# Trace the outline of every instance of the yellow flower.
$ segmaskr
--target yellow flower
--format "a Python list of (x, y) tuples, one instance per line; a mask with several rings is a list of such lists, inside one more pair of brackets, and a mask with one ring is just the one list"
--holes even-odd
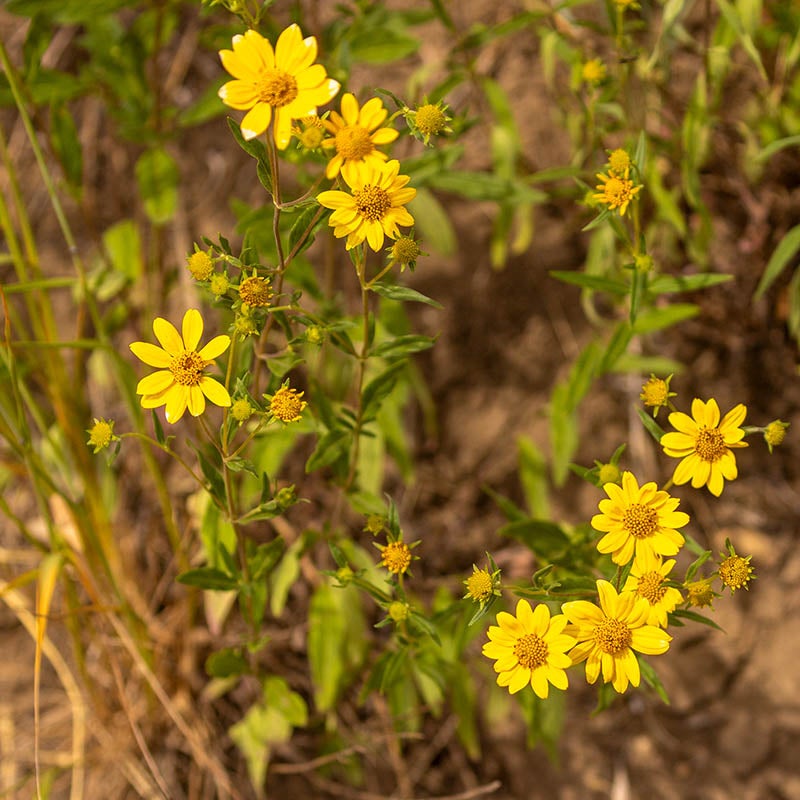
[(606, 67), (600, 59), (596, 58), (587, 61), (582, 65), (581, 74), (582, 79), (585, 83), (597, 86), (605, 80), (607, 72)]
[(663, 585), (676, 562), (672, 559), (663, 562), (661, 557), (651, 552), (643, 551), (635, 557), (628, 579), (623, 587), (623, 591), (631, 591), (647, 600), (650, 608), (646, 624), (666, 628), (668, 620), (667, 615), (684, 601), (680, 591), (676, 588)]
[(490, 626), (488, 631), (489, 641), (483, 645), (482, 654), (495, 661), (494, 669), (497, 674), (497, 685), (507, 688), (512, 695), (530, 684), (537, 697), (547, 699), (550, 684), (561, 690), (568, 688), (568, 679), (565, 671), (572, 663), (570, 656), (565, 652), (575, 645), (576, 639), (564, 633), (568, 619), (562, 614), (551, 617), (549, 607), (539, 603), (533, 611), (527, 600), (521, 598), (517, 603), (515, 616), (503, 611), (497, 615), (497, 626)]
[(621, 478), (621, 473), (616, 464), (610, 463), (600, 465), (598, 472), (598, 479), (601, 486), (605, 485), (607, 483), (613, 483), (618, 484)]
[(610, 152), (608, 162), (610, 171), (617, 175), (625, 173), (631, 167), (631, 159), (629, 154), (624, 149), (618, 148)]
[(629, 179), (629, 167), (620, 176), (612, 172), (608, 175), (598, 173), (597, 178), (602, 182), (595, 188), (599, 191), (593, 195), (593, 199), (607, 206), (611, 210), (619, 209), (620, 216), (624, 216), (628, 206), (641, 189), (641, 185), (635, 186), (633, 181)]
[(322, 119), (315, 115), (309, 115), (300, 120), (301, 126), (292, 126), (292, 132), (298, 139), (302, 147), (307, 150), (312, 151), (320, 147), (325, 136), (325, 131)]
[(573, 601), (562, 604), (562, 612), (577, 628), (575, 633), (578, 643), (570, 653), (573, 665), (586, 660), (586, 677), (589, 684), (594, 684), (602, 671), (604, 683), (611, 683), (617, 692), (624, 693), (629, 685), (638, 686), (640, 682), (640, 668), (634, 651), (650, 655), (663, 654), (668, 648), (672, 637), (660, 628), (646, 624), (650, 611), (648, 601), (627, 590), (619, 594), (607, 580), (597, 580), (600, 607), (587, 601)]
[(293, 119), (299, 119), (316, 113), (317, 106), (325, 104), (335, 96), (341, 86), (338, 82), (328, 77), (324, 66), (313, 63), (317, 55), (317, 42), (313, 36), (303, 39), (300, 28), (294, 23), (281, 33), (273, 50), (272, 44), (253, 29), (232, 38), (232, 50), (221, 50), (219, 54), (224, 67), (235, 79), (224, 84), (217, 93), (226, 105), (239, 110), (248, 110), (240, 125), (243, 137), (248, 141), (266, 131), (272, 120), (275, 141), (278, 149), (285, 149), (291, 138)]
[(410, 548), (405, 542), (399, 541), (390, 542), (385, 546), (378, 546), (382, 554), (381, 563), (391, 574), (402, 574), (406, 572), (411, 563), (413, 557)]
[(297, 392), (297, 390), (289, 387), (285, 382), (275, 393), (273, 396), (265, 396), (269, 403), (269, 411), (273, 418), (285, 423), (300, 421), (303, 410), (307, 407), (308, 403), (302, 399), (304, 392)]
[(379, 166), (374, 162), (358, 167), (348, 162), (343, 165), (341, 173), (352, 194), (341, 191), (324, 191), (317, 196), (318, 202), (326, 208), (335, 209), (329, 221), (337, 238), (347, 236), (346, 248), (351, 249), (366, 239), (370, 247), (376, 252), (382, 247), (385, 236), (395, 239), (399, 236), (398, 226), (412, 226), (415, 220), (403, 206), (416, 196), (416, 189), (406, 186), (411, 178), (399, 174), (400, 163), (394, 160)]
[(116, 441), (120, 438), (113, 433), (114, 421), (94, 418), (94, 423), (91, 428), (86, 431), (89, 435), (87, 445), (94, 448), (93, 452), (96, 454), (110, 445), (112, 441)]
[(668, 376), (666, 380), (658, 378), (651, 374), (651, 376), (643, 386), (640, 394), (640, 398), (646, 407), (653, 407), (653, 416), (656, 417), (660, 408), (670, 404), (670, 398), (676, 396), (676, 393), (669, 391), (669, 384), (673, 375)]
[(752, 556), (743, 557), (738, 555), (730, 546), (728, 556), (720, 563), (718, 572), (721, 583), (728, 588), (734, 593), (737, 589), (744, 588), (749, 591), (748, 583), (753, 579), (753, 568), (750, 563)]
[(196, 251), (187, 258), (187, 266), (192, 276), (199, 281), (204, 281), (209, 279), (212, 275), (214, 266), (209, 254), (204, 251)]
[(773, 447), (779, 446), (783, 443), (789, 423), (783, 422), (780, 420), (775, 420), (766, 426), (763, 433), (765, 441), (771, 455)]
[(713, 607), (714, 598), (719, 595), (713, 591), (713, 578), (705, 578), (700, 580), (689, 582), (683, 585), (687, 592), (687, 601), (690, 606), (701, 607)]
[(141, 404), (143, 408), (155, 408), (165, 405), (167, 422), (176, 423), (188, 409), (193, 416), (198, 416), (204, 412), (206, 398), (216, 405), (226, 407), (231, 406), (231, 399), (223, 384), (204, 374), (204, 369), (230, 346), (230, 336), (218, 334), (201, 349), (197, 350), (203, 331), (203, 320), (198, 309), (188, 309), (183, 318), (181, 335), (171, 323), (162, 318), (156, 318), (153, 323), (153, 329), (161, 347), (145, 342), (130, 343), (130, 350), (143, 362), (160, 370), (140, 380), (136, 389), (137, 394), (142, 395)]
[(322, 122), (327, 130), (334, 137), (322, 140), (322, 148), (335, 149), (335, 154), (328, 164), (325, 173), (327, 178), (332, 179), (336, 177), (345, 163), (351, 163), (355, 169), (367, 164), (374, 163), (379, 167), (387, 159), (387, 155), (377, 150), (377, 146), (391, 143), (398, 137), (398, 131), (387, 127), (380, 127), (389, 114), (379, 98), (372, 98), (360, 109), (357, 101), (353, 94), (345, 93), (341, 100), (341, 115), (334, 111)]
[(680, 501), (664, 491), (658, 491), (655, 482), (646, 483), (640, 488), (632, 472), (624, 471), (621, 486), (608, 482), (602, 486), (609, 498), (599, 501), (599, 513), (592, 518), (591, 524), (596, 530), (607, 533), (597, 543), (598, 552), (611, 554), (615, 564), (624, 565), (643, 552), (669, 556), (675, 555), (686, 540), (677, 530), (689, 523), (689, 517), (685, 512), (675, 511)]
[(425, 103), (417, 108), (414, 114), (414, 124), (427, 145), (431, 136), (437, 136), (447, 132), (452, 132), (448, 125), (450, 119), (446, 114), (444, 109), (438, 104)]
[(231, 409), (231, 413), (233, 417), (237, 422), (242, 423), (246, 421), (251, 417), (255, 410), (246, 398), (240, 398), (233, 402)]
[(734, 480), (738, 474), (735, 457), (731, 449), (747, 447), (747, 443), (743, 442), (744, 432), (740, 426), (746, 416), (746, 407), (739, 403), (720, 420), (720, 412), (717, 402), (713, 398), (706, 402), (696, 398), (692, 401), (692, 418), (681, 412), (674, 412), (669, 415), (669, 423), (678, 430), (663, 435), (660, 441), (666, 455), (682, 459), (674, 471), (673, 482), (680, 486), (690, 480), (694, 489), (706, 485), (712, 494), (719, 496), (723, 489), (725, 479)]
[(252, 307), (264, 307), (269, 306), (273, 294), (270, 279), (258, 276), (254, 273), (253, 275), (245, 278), (241, 281), (238, 290), (240, 298), (243, 304)]
[(416, 262), (419, 257), (426, 254), (421, 251), (418, 241), (413, 238), (413, 231), (411, 236), (401, 236), (395, 240), (392, 246), (388, 249), (390, 256), (391, 263), (396, 263), (400, 264), (402, 273), (407, 266), (413, 272), (416, 267)]

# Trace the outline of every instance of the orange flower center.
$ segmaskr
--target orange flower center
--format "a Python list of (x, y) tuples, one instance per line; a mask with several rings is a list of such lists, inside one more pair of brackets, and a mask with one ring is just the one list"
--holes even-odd
[(664, 578), (658, 571), (651, 571), (645, 573), (639, 577), (638, 584), (636, 590), (637, 595), (646, 598), (651, 605), (657, 604), (664, 596), (666, 592), (666, 588), (663, 584)]
[(519, 638), (516, 643), (513, 651), (520, 665), (529, 669), (535, 669), (546, 664), (548, 655), (548, 645), (544, 640), (533, 634), (526, 634)]
[(392, 542), (385, 547), (382, 554), (382, 564), (387, 568), (389, 572), (395, 574), (404, 573), (410, 565), (412, 558), (410, 549), (404, 542)]
[(199, 354), (195, 351), (184, 351), (184, 352), (172, 358), (169, 367), (177, 383), (183, 386), (198, 386), (203, 377), (203, 371), (207, 362), (201, 358)]
[(595, 641), (598, 647), (604, 652), (611, 655), (616, 655), (624, 651), (630, 646), (632, 639), (632, 635), (630, 630), (624, 623), (619, 620), (610, 618), (606, 618), (595, 630), (594, 635)]
[(733, 590), (744, 587), (749, 582), (752, 569), (747, 560), (739, 556), (730, 556), (721, 563), (719, 569), (719, 577), (723, 584)]
[(727, 450), (722, 433), (717, 428), (702, 428), (698, 433), (695, 445), (695, 450), (702, 460), (713, 463), (719, 460)]
[(285, 71), (274, 69), (265, 69), (259, 74), (256, 84), (256, 90), (260, 101), (277, 108), (287, 105), (298, 96), (298, 88), (296, 78)]
[(253, 307), (261, 307), (268, 306), (273, 293), (268, 279), (263, 278), (256, 276), (251, 276), (242, 281), (239, 288), (239, 294), (243, 303)]
[(379, 187), (367, 184), (361, 189), (354, 191), (353, 195), (357, 211), (361, 216), (369, 221), (374, 222), (382, 220), (391, 207), (391, 202), (387, 192)]
[(604, 200), (612, 209), (627, 203), (631, 200), (634, 194), (632, 181), (615, 177), (610, 177), (605, 183), (602, 190), (604, 196)]
[(658, 515), (656, 510), (646, 505), (638, 503), (633, 503), (624, 512), (622, 523), (626, 531), (632, 536), (637, 539), (645, 539), (655, 534), (658, 527)]
[(345, 127), (339, 130), (335, 136), (335, 146), (338, 154), (347, 159), (362, 159), (374, 150), (374, 145), (367, 130), (359, 125)]

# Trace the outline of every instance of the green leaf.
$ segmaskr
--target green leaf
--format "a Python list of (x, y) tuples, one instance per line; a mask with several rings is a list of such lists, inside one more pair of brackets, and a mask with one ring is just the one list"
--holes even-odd
[(700, 310), (697, 305), (686, 303), (674, 303), (666, 307), (649, 309), (641, 313), (637, 318), (633, 327), (634, 332), (639, 334), (652, 332), (665, 329), (687, 319), (697, 316)]
[(305, 546), (305, 540), (301, 537), (294, 542), (286, 552), (278, 565), (272, 572), (269, 579), (270, 585), (270, 611), (274, 617), (280, 617), (284, 611), (290, 590), (300, 574), (300, 558)]
[(50, 134), (53, 149), (63, 169), (67, 181), (73, 189), (78, 190), (82, 187), (82, 150), (73, 116), (64, 105), (60, 105), (51, 108), (50, 119), (51, 123)]
[(404, 361), (400, 361), (393, 364), (369, 383), (365, 388), (362, 395), (362, 417), (368, 419), (372, 418), (378, 410), (383, 400), (389, 395), (406, 366)]
[(660, 443), (660, 441), (665, 432), (663, 430), (658, 424), (652, 416), (643, 409), (637, 407), (637, 413), (645, 428), (655, 441)]
[(800, 250), (800, 224), (788, 231), (782, 239), (772, 254), (764, 271), (754, 295), (754, 300), (759, 300), (781, 273), (784, 269)]
[(103, 243), (113, 268), (129, 282), (134, 283), (140, 278), (143, 272), (143, 261), (139, 229), (134, 220), (129, 219), (120, 221), (109, 228), (103, 233)]
[(677, 276), (658, 275), (650, 281), (647, 290), (649, 294), (656, 295), (685, 292), (695, 291), (704, 289), (727, 282), (733, 279), (733, 275), (709, 273), (702, 273), (693, 275)]
[(637, 656), (640, 668), (641, 676), (644, 680), (656, 693), (666, 705), (670, 704), (669, 697), (663, 685), (654, 669), (650, 663), (644, 659)]
[(678, 609), (670, 613), (670, 615), (680, 619), (687, 619), (716, 629), (724, 633), (724, 629), (711, 619), (700, 614), (686, 609)]
[(624, 296), (628, 294), (630, 290), (629, 285), (624, 282), (611, 279), (596, 275), (592, 275), (581, 272), (551, 270), (549, 273), (552, 277), (569, 284), (575, 285), (585, 289), (600, 291), (605, 291), (615, 295)]
[(177, 207), (179, 172), (176, 162), (163, 148), (153, 148), (142, 154), (136, 163), (135, 173), (140, 194), (144, 203), (145, 211), (152, 222), (157, 225), (164, 224), (172, 219)]
[(229, 117), (227, 119), (229, 129), (237, 142), (241, 148), (258, 162), (257, 173), (260, 181), (269, 193), (272, 194), (271, 169), (268, 155), (265, 146), (261, 140), (257, 138), (250, 140), (245, 140), (242, 134), (240, 124), (235, 120)]
[(251, 581), (255, 583), (262, 580), (272, 569), (284, 552), (285, 548), (285, 543), (283, 539), (279, 537), (267, 543), (259, 544), (253, 554), (248, 554), (248, 560), (250, 568), (251, 577)]
[(517, 440), (519, 467), (519, 476), (524, 492), (528, 508), (531, 514), (537, 517), (544, 518), (549, 517), (548, 488), (548, 483), (545, 457), (530, 437), (520, 436)]
[(415, 227), (424, 243), (431, 246), (436, 252), (446, 256), (453, 255), (456, 250), (456, 234), (448, 215), (439, 201), (426, 187), (418, 186), (416, 196), (407, 206), (415, 221)]
[(332, 588), (324, 582), (316, 589), (310, 603), (308, 621), (308, 657), (314, 689), (315, 704), (320, 712), (326, 712), (335, 706), (344, 673), (343, 640), (345, 633), (345, 624), (336, 595), (344, 592), (340, 590), (335, 594)]
[(219, 569), (212, 567), (200, 567), (202, 568), (191, 569), (177, 576), (177, 582), (207, 590), (226, 591), (235, 589), (238, 584), (238, 580)]
[(401, 358), (407, 355), (429, 349), (435, 342), (435, 338), (422, 335), (409, 334), (396, 337), (390, 340), (382, 342), (372, 349), (370, 356), (379, 357), (388, 359), (397, 358)]
[(328, 431), (320, 437), (314, 450), (306, 462), (305, 469), (307, 473), (331, 464), (346, 454), (349, 437), (349, 431), (339, 428)]
[(766, 161), (776, 153), (785, 148), (795, 146), (800, 146), (800, 134), (797, 134), (776, 140), (764, 147), (756, 157), (756, 160), (760, 162)]
[(382, 64), (402, 59), (416, 52), (419, 47), (419, 40), (415, 38), (388, 27), (372, 28), (361, 33), (350, 42), (350, 49), (352, 57), (355, 61), (371, 64)]
[(239, 648), (226, 648), (209, 655), (205, 662), (205, 671), (210, 677), (219, 678), (227, 678), (242, 675), (248, 670), (248, 662)]
[(616, 327), (606, 348), (599, 370), (601, 374), (609, 371), (613, 369), (622, 355), (626, 352), (628, 346), (633, 336), (633, 329), (628, 321), (622, 320)]
[(380, 282), (377, 282), (370, 285), (370, 289), (379, 295), (388, 299), (393, 300), (407, 302), (420, 302), (438, 308), (444, 308), (441, 304), (436, 301), (417, 291), (408, 287)]
[(325, 217), (324, 213), (320, 213), (321, 209), (315, 202), (301, 211), (293, 223), (289, 233), (288, 245), (290, 253), (294, 250), (302, 240), (302, 244), (297, 250), (297, 254), (301, 253), (311, 245), (315, 239), (315, 232), (325, 221)]
[(524, 543), (532, 552), (545, 561), (553, 561), (555, 556), (564, 552), (570, 547), (570, 540), (558, 524), (544, 520), (527, 519), (519, 521), (511, 522), (501, 527), (499, 531), (501, 535), (508, 536)]

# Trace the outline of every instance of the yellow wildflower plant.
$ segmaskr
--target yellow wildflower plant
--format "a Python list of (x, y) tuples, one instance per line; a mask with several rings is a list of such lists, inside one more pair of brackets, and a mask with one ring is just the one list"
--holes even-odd
[(616, 175), (623, 174), (630, 169), (632, 163), (630, 156), (626, 150), (618, 148), (609, 153), (608, 165), (610, 172), (612, 172)]
[(604, 63), (598, 57), (585, 61), (581, 68), (581, 78), (583, 82), (592, 86), (597, 86), (605, 80), (607, 75), (607, 69)]
[(540, 699), (548, 698), (550, 684), (563, 691), (569, 686), (566, 670), (573, 662), (566, 652), (576, 644), (576, 639), (564, 632), (568, 622), (567, 617), (562, 614), (551, 617), (549, 608), (544, 604), (538, 604), (534, 610), (526, 599), (519, 599), (514, 616), (504, 611), (497, 614), (497, 626), (490, 626), (488, 633), (489, 641), (483, 645), (482, 654), (495, 661), (494, 669), (497, 674), (497, 685), (508, 688), (511, 695), (529, 685)]
[(661, 407), (666, 407), (670, 406), (670, 398), (676, 396), (676, 392), (670, 392), (669, 387), (670, 382), (673, 376), (671, 375), (664, 379), (658, 378), (652, 373), (650, 377), (643, 385), (639, 396), (645, 406), (652, 408), (654, 419)]
[(156, 318), (153, 323), (153, 331), (161, 346), (143, 342), (134, 342), (129, 345), (135, 356), (149, 366), (156, 367), (158, 371), (141, 379), (135, 391), (142, 396), (140, 401), (143, 408), (154, 408), (165, 406), (167, 422), (174, 423), (181, 419), (188, 407), (191, 416), (199, 416), (205, 411), (206, 399), (219, 407), (230, 407), (231, 399), (226, 388), (216, 380), (205, 374), (205, 369), (230, 346), (230, 336), (219, 335), (210, 340), (202, 349), (197, 350), (205, 325), (198, 309), (189, 309), (184, 314), (181, 333), (166, 319)]
[(648, 655), (658, 655), (667, 651), (672, 637), (659, 627), (646, 624), (651, 612), (648, 601), (630, 591), (617, 592), (609, 581), (597, 580), (599, 606), (587, 601), (572, 601), (562, 604), (562, 612), (574, 626), (573, 631), (578, 643), (570, 653), (573, 665), (586, 661), (585, 673), (588, 683), (594, 684), (602, 672), (604, 683), (611, 683), (618, 693), (624, 693), (629, 685), (638, 686), (641, 678), (639, 664), (634, 651)]
[(608, 497), (599, 502), (599, 514), (592, 517), (591, 527), (606, 534), (597, 542), (597, 548), (600, 553), (611, 554), (614, 564), (625, 565), (642, 552), (668, 556), (676, 555), (685, 540), (678, 530), (689, 523), (689, 515), (677, 510), (680, 500), (670, 496), (666, 491), (658, 490), (655, 482), (646, 483), (640, 487), (634, 475), (626, 470), (622, 476), (622, 484), (607, 483), (602, 486)]
[(338, 238), (347, 237), (346, 248), (350, 249), (366, 241), (376, 253), (383, 245), (385, 236), (394, 239), (400, 235), (398, 226), (413, 226), (414, 219), (404, 206), (416, 196), (416, 189), (407, 186), (410, 177), (399, 174), (400, 163), (393, 160), (378, 166), (373, 162), (359, 166), (347, 162), (342, 166), (341, 174), (353, 194), (336, 190), (324, 191), (317, 196), (317, 200), (321, 205), (334, 211), (328, 222), (334, 229), (334, 236)]
[(401, 540), (389, 542), (386, 546), (376, 545), (381, 553), (381, 559), (380, 563), (393, 575), (401, 575), (406, 573), (413, 559), (410, 546)]
[(744, 588), (749, 591), (749, 583), (753, 578), (753, 568), (750, 562), (752, 555), (744, 557), (737, 554), (731, 543), (727, 542), (728, 553), (726, 558), (719, 564), (718, 575), (723, 586), (730, 589), (732, 595), (738, 589)]
[(612, 211), (619, 209), (620, 216), (624, 216), (630, 203), (634, 200), (642, 188), (641, 184), (636, 186), (629, 176), (630, 168), (628, 167), (620, 175), (610, 170), (608, 175), (599, 172), (596, 177), (602, 182), (596, 186), (597, 192), (593, 195), (593, 199), (606, 206)]
[(327, 166), (325, 174), (327, 178), (332, 179), (336, 177), (345, 163), (350, 164), (356, 170), (363, 166), (373, 163), (380, 167), (389, 157), (376, 148), (392, 142), (400, 135), (396, 129), (381, 126), (389, 115), (380, 98), (372, 98), (360, 108), (354, 94), (346, 93), (341, 97), (341, 115), (333, 110), (323, 124), (332, 137), (322, 141), (322, 148), (336, 151)]
[(630, 591), (648, 601), (650, 609), (646, 624), (667, 628), (668, 614), (684, 601), (680, 591), (673, 587), (664, 585), (676, 562), (673, 558), (665, 561), (659, 555), (643, 550), (634, 559), (627, 581), (622, 587), (623, 591)]
[(722, 493), (725, 480), (735, 480), (738, 472), (733, 449), (748, 447), (742, 440), (746, 432), (740, 427), (746, 416), (746, 407), (739, 403), (721, 419), (719, 407), (714, 398), (705, 402), (695, 397), (692, 403), (692, 417), (679, 411), (669, 414), (669, 422), (677, 430), (664, 434), (660, 441), (666, 455), (682, 459), (674, 471), (673, 482), (679, 486), (690, 481), (693, 488), (707, 487), (713, 495), (718, 496)]
[(118, 441), (119, 437), (114, 434), (113, 429), (116, 421), (103, 419), (94, 418), (92, 427), (86, 431), (90, 435), (86, 445), (94, 448), (92, 453), (96, 454), (105, 449), (114, 441)]
[(225, 49), (219, 52), (223, 66), (234, 78), (219, 89), (218, 95), (226, 105), (238, 110), (248, 110), (240, 124), (243, 139), (250, 140), (265, 132), (272, 122), (274, 137), (278, 149), (286, 149), (292, 134), (292, 121), (316, 114), (317, 107), (330, 101), (339, 91), (340, 83), (328, 77), (324, 66), (314, 63), (317, 55), (317, 42), (314, 36), (303, 38), (300, 27), (293, 23), (281, 33), (274, 48), (270, 42), (253, 29), (233, 37), (231, 50)]

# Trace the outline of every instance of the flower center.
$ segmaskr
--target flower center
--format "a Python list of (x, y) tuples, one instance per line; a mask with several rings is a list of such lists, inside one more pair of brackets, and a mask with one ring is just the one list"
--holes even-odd
[(243, 303), (253, 307), (261, 307), (268, 306), (273, 293), (268, 279), (263, 278), (256, 276), (251, 276), (242, 281), (239, 288), (239, 294)]
[(473, 599), (479, 601), (486, 600), (492, 595), (493, 589), (491, 577), (485, 570), (475, 572), (467, 579), (466, 586), (469, 596)]
[(548, 655), (548, 645), (544, 640), (533, 634), (526, 634), (519, 638), (516, 643), (513, 651), (520, 665), (531, 670), (546, 664)]
[(391, 542), (384, 548), (382, 556), (382, 563), (391, 573), (396, 574), (403, 573), (409, 566), (412, 558), (410, 550), (406, 544), (402, 542)]
[(632, 635), (630, 630), (624, 623), (619, 620), (610, 618), (606, 618), (595, 630), (594, 635), (595, 641), (601, 650), (610, 655), (615, 655), (620, 653), (629, 647), (632, 640)]
[(185, 386), (198, 386), (203, 376), (203, 371), (207, 363), (196, 351), (185, 351), (182, 353), (173, 357), (169, 365), (169, 368), (178, 384)]
[(622, 523), (627, 532), (636, 539), (645, 539), (655, 534), (657, 530), (658, 516), (656, 510), (646, 505), (638, 503), (634, 503), (627, 508), (624, 513)]
[(723, 456), (727, 449), (725, 445), (724, 438), (721, 432), (715, 428), (702, 428), (698, 433), (695, 445), (695, 450), (702, 460), (710, 462), (716, 462)]
[(362, 159), (374, 150), (374, 145), (367, 130), (359, 125), (345, 127), (338, 131), (335, 136), (335, 146), (338, 154), (347, 159)]
[(275, 393), (270, 403), (270, 411), (273, 416), (283, 422), (293, 422), (298, 420), (307, 403), (302, 398), (303, 392), (299, 393), (294, 389), (283, 387)]
[(665, 405), (667, 399), (668, 393), (666, 382), (660, 379), (650, 379), (643, 387), (641, 397), (646, 405), (651, 406), (660, 406)]
[(422, 134), (427, 135), (434, 135), (438, 134), (444, 129), (446, 122), (445, 115), (438, 106), (431, 104), (425, 104), (417, 109), (415, 120), (417, 127)]
[(382, 220), (390, 208), (391, 204), (388, 193), (379, 187), (367, 184), (361, 189), (354, 191), (353, 195), (357, 211), (363, 217), (370, 221), (374, 222)]
[(274, 107), (282, 107), (294, 100), (298, 94), (298, 88), (296, 79), (285, 71), (274, 69), (265, 69), (259, 74), (256, 84), (256, 90), (260, 101)]
[(721, 563), (719, 569), (719, 575), (720, 579), (724, 585), (734, 590), (744, 587), (749, 582), (752, 569), (747, 560), (739, 556), (730, 556)]
[(657, 570), (645, 573), (639, 577), (638, 584), (636, 590), (637, 595), (646, 599), (651, 605), (655, 605), (662, 599), (666, 592), (666, 588), (663, 584), (664, 577)]
[(633, 187), (633, 181), (622, 179), (615, 177), (611, 177), (604, 185), (603, 192), (607, 201), (612, 208), (622, 205), (628, 202), (632, 199), (633, 195), (632, 191)]

